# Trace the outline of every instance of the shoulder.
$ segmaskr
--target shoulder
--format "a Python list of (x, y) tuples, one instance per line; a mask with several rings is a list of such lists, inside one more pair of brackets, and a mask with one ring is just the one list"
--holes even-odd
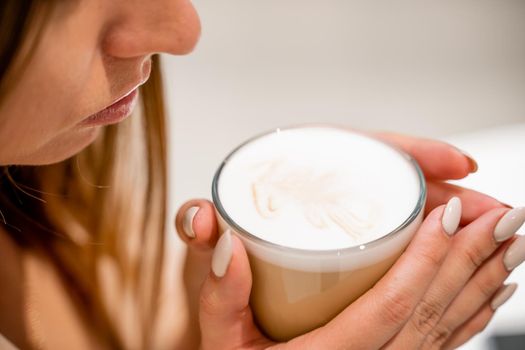
[(23, 289), (24, 281), (24, 274), (22, 254), (21, 250), (18, 246), (1, 225), (0, 228), (0, 255), (1, 259), (0, 268), (0, 333), (4, 334), (11, 341), (21, 347), (25, 346), (24, 307), (24, 293)]
[(41, 349), (104, 349), (100, 341), (88, 326), (78, 311), (77, 306), (70, 297), (59, 273), (49, 259), (39, 252), (22, 248), (0, 227), (0, 255), (1, 259), (0, 268), (0, 333), (17, 346), (22, 349), (35, 347)]
[[(21, 279), (17, 273), (22, 271), (21, 266), (21, 252), (18, 246), (1, 225), (0, 226), (0, 256), (2, 256), (2, 264), (0, 264), (0, 277), (5, 277), (11, 279)], [(1, 285), (6, 285), (4, 284), (0, 284)], [(4, 290), (1, 291), (5, 292)]]

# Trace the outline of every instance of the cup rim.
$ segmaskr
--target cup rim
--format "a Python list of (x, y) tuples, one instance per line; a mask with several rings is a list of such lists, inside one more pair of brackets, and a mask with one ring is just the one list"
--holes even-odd
[[(427, 189), (424, 175), (417, 161), (410, 155), (396, 146), (389, 143), (356, 130), (336, 124), (324, 123), (309, 123), (275, 128), (258, 134), (246, 140), (231, 151), (224, 159), (219, 166), (214, 175), (212, 183), (212, 200), (220, 216), (230, 227), (244, 238), (257, 244), (276, 250), (288, 253), (297, 254), (320, 255), (333, 254), (338, 255), (357, 252), (369, 249), (391, 239), (408, 226), (419, 216), (425, 205)], [(289, 130), (306, 129), (308, 128), (331, 128), (360, 135), (384, 144), (400, 154), (415, 168), (419, 182), (419, 196), (414, 209), (408, 217), (400, 225), (390, 232), (369, 242), (342, 248), (319, 250), (306, 249), (286, 246), (263, 239), (247, 231), (238, 224), (228, 215), (221, 202), (218, 190), (219, 182), (222, 171), (230, 159), (241, 149), (251, 143), (259, 139), (275, 133)]]

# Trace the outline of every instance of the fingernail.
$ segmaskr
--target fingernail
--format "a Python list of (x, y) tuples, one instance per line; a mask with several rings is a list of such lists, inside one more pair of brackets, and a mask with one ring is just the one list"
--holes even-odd
[(507, 250), (504, 255), (503, 261), (505, 266), (508, 271), (512, 270), (521, 264), (525, 259), (525, 236), (520, 236), (517, 240), (513, 242)]
[(212, 270), (215, 275), (220, 278), (224, 276), (230, 263), (232, 256), (232, 244), (231, 231), (227, 229), (221, 236), (218, 241), (213, 254), (212, 261)]
[(451, 237), (456, 231), (459, 225), (460, 220), (461, 216), (462, 208), (461, 200), (457, 197), (454, 197), (450, 199), (445, 208), (442, 219), (442, 225), (445, 232)]
[(503, 287), (496, 293), (491, 302), (491, 307), (494, 311), (501, 306), (507, 301), (509, 300), (512, 295), (513, 295), (517, 288), (517, 284), (516, 283), (513, 283), (506, 285)]
[(472, 156), (467, 152), (458, 148), (456, 148), (462, 155), (466, 157), (469, 163), (470, 169), (470, 173), (474, 173), (478, 171), (478, 164)]
[(500, 219), (495, 228), (494, 237), (497, 242), (502, 242), (513, 236), (522, 225), (525, 221), (525, 207), (519, 207), (509, 211)]
[(196, 214), (200, 208), (195, 206), (189, 208), (184, 215), (182, 224), (185, 235), (189, 237), (190, 238), (194, 238), (196, 237), (195, 233), (193, 229), (193, 221)]

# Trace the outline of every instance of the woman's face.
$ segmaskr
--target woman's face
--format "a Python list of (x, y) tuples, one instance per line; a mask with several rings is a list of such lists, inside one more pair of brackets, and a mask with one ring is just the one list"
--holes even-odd
[[(80, 151), (95, 139), (101, 127), (100, 121), (108, 123), (115, 122), (129, 113), (134, 104), (135, 89), (148, 79), (151, 66), (151, 55), (155, 53), (186, 54), (194, 48), (200, 34), (199, 18), (189, 0), (78, 0), (74, 1), (58, 1), (23, 71), (9, 87), (9, 93), (0, 102), (0, 165), (13, 164), (47, 164), (62, 160)], [(90, 122), (95, 114), (99, 123)]]

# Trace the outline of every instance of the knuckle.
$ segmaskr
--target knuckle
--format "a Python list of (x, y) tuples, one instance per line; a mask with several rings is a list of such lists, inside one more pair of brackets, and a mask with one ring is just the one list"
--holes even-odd
[(494, 279), (487, 278), (483, 279), (473, 279), (472, 282), (474, 283), (475, 287), (479, 292), (485, 300), (492, 298), (494, 294), (499, 287), (499, 283)]
[(430, 333), (431, 333), (440, 319), (443, 311), (443, 307), (438, 303), (434, 301), (422, 300), (417, 306), (411, 319), (412, 326), (420, 336), (426, 337)]
[(418, 259), (421, 260), (422, 263), (430, 266), (437, 267), (441, 265), (445, 257), (445, 254), (442, 254), (439, 250), (425, 249), (424, 249), (419, 251), (419, 255)]
[(222, 311), (220, 307), (221, 303), (219, 296), (212, 290), (207, 289), (203, 289), (200, 296), (199, 303), (200, 307), (200, 311), (208, 315), (212, 316), (216, 315), (221, 314)]
[(438, 325), (431, 330), (426, 338), (426, 342), (429, 346), (428, 347), (432, 349), (441, 349), (442, 347), (450, 337), (453, 331), (444, 325)]
[(387, 324), (400, 325), (405, 324), (411, 315), (413, 310), (410, 301), (411, 296), (407, 293), (396, 290), (390, 290), (382, 295), (383, 305), (383, 311), (382, 316), (384, 320)]
[(481, 266), (485, 259), (485, 255), (482, 249), (476, 244), (473, 244), (468, 246), (465, 250), (463, 255), (466, 266), (469, 271), (474, 271)]

